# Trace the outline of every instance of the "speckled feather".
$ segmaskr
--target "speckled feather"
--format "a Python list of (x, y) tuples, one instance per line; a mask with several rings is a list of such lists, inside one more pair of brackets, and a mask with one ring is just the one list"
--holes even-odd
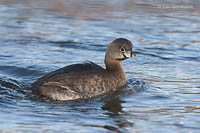
[[(120, 85), (112, 81), (116, 81), (119, 79), (117, 75), (119, 74), (115, 74), (111, 73), (107, 73), (105, 69), (91, 62), (87, 62), (89, 63), (81, 64), (76, 64), (68, 66), (65, 67), (52, 72), (46, 75), (37, 81), (32, 84), (32, 91), (33, 91), (38, 94), (45, 96), (54, 100), (71, 100), (85, 98), (89, 98), (95, 96), (97, 96), (103, 94), (120, 86), (125, 83), (121, 83)], [(119, 83), (123, 81), (118, 81), (118, 83)]]

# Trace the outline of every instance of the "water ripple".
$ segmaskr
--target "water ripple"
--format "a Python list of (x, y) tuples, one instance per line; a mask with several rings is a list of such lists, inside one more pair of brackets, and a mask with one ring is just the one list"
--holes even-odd
[[(62, 0), (47, 2), (43, 0), (38, 1), (28, 0), (19, 0), (15, 1), (1, 0), (0, 3), (0, 70), (0, 131), (17, 132), (198, 132), (199, 128), (199, 115), (200, 109), (199, 105), (200, 71), (200, 58), (199, 54), (200, 50), (199, 11), (199, 2), (194, 0), (192, 1), (178, 1), (156, 2), (152, 0), (148, 1), (143, 0), (107, 1), (103, 0), (97, 1), (66, 1)], [(111, 41), (118, 37), (124, 37), (130, 39), (133, 43), (137, 57), (123, 62), (124, 69), (127, 74), (128, 82), (127, 87), (115, 93), (97, 98), (84, 101), (65, 102), (63, 103), (42, 100), (32, 94), (29, 89), (30, 84), (46, 73), (65, 66), (90, 60), (103, 66), (104, 57), (107, 46)], [(159, 4), (170, 7), (168, 9), (159, 8)], [(187, 5), (192, 8), (186, 9), (181, 7), (182, 4)], [(176, 4), (180, 6), (176, 9), (171, 8)]]

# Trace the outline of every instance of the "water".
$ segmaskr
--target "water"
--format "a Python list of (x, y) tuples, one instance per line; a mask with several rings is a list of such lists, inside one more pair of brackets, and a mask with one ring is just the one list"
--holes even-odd
[[(192, 1), (167, 1), (163, 2), (155, 1), (122, 1), (113, 0), (109, 2), (102, 0), (98, 2), (90, 1), (66, 1), (62, 0), (56, 1), (32, 1), (18, 0), (14, 2), (4, 0), (0, 2), (0, 114), (0, 132), (6, 131), (11, 132), (123, 132), (200, 132), (200, 54), (200, 21), (199, 2), (194, 0)], [(128, 60), (123, 63), (128, 79), (128, 85), (124, 92), (81, 102), (59, 103), (41, 100), (34, 96), (28, 89), (30, 84), (46, 73), (70, 64), (79, 63), (88, 60), (95, 62), (103, 66), (104, 53), (109, 43), (117, 37), (124, 37), (130, 39), (133, 43), (138, 58)]]

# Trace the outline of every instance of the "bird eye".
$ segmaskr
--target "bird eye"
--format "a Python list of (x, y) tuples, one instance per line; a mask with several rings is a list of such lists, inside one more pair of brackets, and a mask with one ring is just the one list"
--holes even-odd
[(122, 52), (125, 52), (125, 49), (123, 47), (119, 50)]

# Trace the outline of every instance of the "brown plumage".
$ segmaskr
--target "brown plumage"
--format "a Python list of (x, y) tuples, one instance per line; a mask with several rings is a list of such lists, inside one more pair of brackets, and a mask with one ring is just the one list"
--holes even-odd
[(129, 40), (122, 38), (118, 38), (111, 43), (107, 49), (104, 61), (107, 69), (105, 69), (98, 65), (94, 63), (90, 62), (83, 64), (76, 64), (65, 67), (49, 73), (32, 84), (31, 88), (33, 92), (39, 95), (50, 99), (57, 100), (66, 100), (85, 99), (104, 94), (110, 91), (114, 91), (121, 87), (126, 85), (126, 76), (122, 68), (122, 61), (132, 56), (132, 44)]

